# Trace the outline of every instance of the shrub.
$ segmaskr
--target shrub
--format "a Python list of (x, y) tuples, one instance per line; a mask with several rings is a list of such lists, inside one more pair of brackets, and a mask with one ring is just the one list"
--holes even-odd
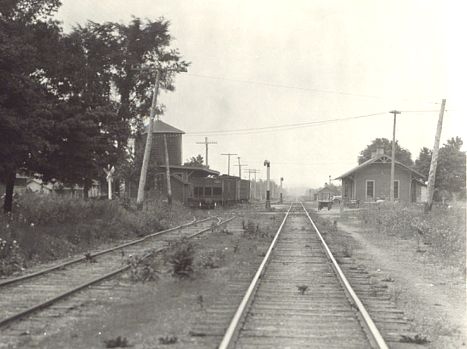
[(147, 258), (143, 260), (139, 257), (130, 255), (127, 260), (127, 262), (130, 267), (129, 271), (130, 273), (130, 279), (134, 282), (141, 282), (143, 283), (149, 281), (158, 281), (160, 272), (157, 264), (155, 258)]
[(182, 241), (174, 246), (174, 250), (169, 257), (169, 261), (172, 266), (173, 275), (180, 277), (180, 278), (189, 277), (193, 272), (194, 249), (192, 243), (186, 241)]

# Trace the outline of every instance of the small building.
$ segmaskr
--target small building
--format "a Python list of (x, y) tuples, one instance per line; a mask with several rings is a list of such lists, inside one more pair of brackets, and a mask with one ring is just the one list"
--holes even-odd
[[(156, 166), (155, 177), (153, 183), (148, 183), (149, 188), (155, 189), (163, 195), (167, 195), (167, 170), (165, 155), (165, 144), (167, 143), (168, 160), (171, 183), (172, 199), (185, 203), (195, 196), (194, 187), (194, 183), (208, 176), (218, 176), (220, 173), (203, 166), (192, 166), (182, 165), (182, 136), (185, 132), (178, 129), (158, 119), (153, 123), (153, 139), (150, 156), (150, 163)], [(135, 141), (135, 149), (136, 153), (143, 152), (146, 143), (148, 127)]]
[(326, 183), (324, 188), (320, 189), (316, 194), (315, 192), (316, 201), (318, 201), (318, 210), (321, 210), (321, 208), (326, 207), (331, 208), (335, 196), (338, 196), (339, 194), (338, 190), (333, 186), (330, 186)]
[[(182, 135), (186, 133), (158, 119), (153, 122), (153, 138), (150, 156), (151, 158), (150, 163), (154, 164), (158, 166), (165, 165), (165, 141), (166, 139), (169, 161), (169, 165), (173, 165), (180, 166), (182, 163)], [(136, 153), (143, 152), (147, 137), (148, 127), (146, 127), (144, 131), (135, 141), (135, 149)]]
[(340, 195), (340, 194), (336, 188), (332, 186), (328, 186), (327, 183), (324, 188), (320, 189), (319, 191), (315, 193), (315, 200), (318, 201), (332, 201), (334, 197)]
[[(392, 158), (384, 153), (384, 149), (379, 149), (372, 154), (372, 158), (338, 177), (335, 179), (341, 179), (343, 199), (345, 203), (353, 202), (364, 203), (375, 202), (379, 200), (389, 200), (390, 196), (390, 182), (391, 164)], [(417, 202), (422, 202), (426, 191), (425, 177), (420, 173), (413, 169), (395, 160), (394, 191), (394, 197), (396, 201), (408, 203)]]

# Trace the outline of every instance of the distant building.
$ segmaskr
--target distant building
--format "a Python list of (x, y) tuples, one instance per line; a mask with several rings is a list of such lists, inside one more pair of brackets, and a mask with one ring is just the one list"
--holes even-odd
[(318, 201), (332, 201), (334, 196), (336, 196), (340, 195), (339, 191), (333, 186), (329, 186), (326, 184), (324, 188), (321, 189), (315, 193), (315, 200)]
[[(372, 158), (335, 179), (342, 179), (343, 196), (344, 202), (357, 202), (361, 203), (370, 202), (375, 202), (379, 200), (389, 200), (390, 196), (390, 187), (391, 157), (385, 154), (383, 149), (379, 149), (372, 154)], [(394, 193), (394, 197), (396, 201), (408, 203), (415, 202), (423, 202), (426, 198), (426, 189), (425, 178), (422, 174), (395, 160)]]

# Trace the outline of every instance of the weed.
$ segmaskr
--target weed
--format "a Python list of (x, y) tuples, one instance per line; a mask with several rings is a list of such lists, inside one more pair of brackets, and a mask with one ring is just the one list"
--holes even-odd
[(347, 244), (342, 247), (342, 252), (343, 256), (347, 258), (351, 258), (353, 254), (353, 249), (351, 245), (350, 245)]
[[(444, 265), (455, 266), (465, 275), (465, 209), (458, 207), (448, 209), (440, 207), (435, 207), (429, 214), (425, 214), (419, 206), (399, 204), (391, 205), (382, 204), (380, 205), (371, 205), (364, 209), (358, 212), (358, 216), (361, 221), (366, 222), (376, 228), (376, 231), (383, 234), (395, 236), (402, 239), (410, 239), (416, 241), (417, 245), (416, 253), (425, 253), (436, 256)], [(425, 245), (430, 247), (425, 250), (420, 247)]]
[(160, 344), (167, 345), (174, 344), (178, 342), (178, 338), (175, 336), (167, 336), (163, 337), (159, 337), (159, 339), (158, 339)]
[(225, 258), (225, 255), (221, 252), (223, 251), (214, 251), (210, 253), (209, 253), (206, 257), (202, 263), (202, 267), (205, 268), (216, 269), (220, 267), (222, 263)]
[(85, 253), (84, 258), (85, 256), (85, 261), (89, 263), (97, 263), (96, 258), (95, 260), (95, 256), (93, 256), (90, 252), (86, 252), (88, 253)]
[(197, 298), (197, 302), (199, 305), (201, 310), (205, 309), (204, 308), (204, 297), (201, 295), (200, 294)]
[(126, 337), (123, 337), (119, 336), (113, 339), (105, 340), (104, 341), (106, 348), (125, 348), (130, 347), (129, 341), (128, 341)]
[(307, 291), (309, 287), (306, 285), (301, 285), (297, 286), (297, 288), (300, 294), (303, 295), (304, 295), (306, 291)]
[(200, 332), (189, 331), (189, 335), (193, 337), (206, 337), (207, 335), (206, 333)]
[(244, 229), (244, 233), (247, 238), (256, 239), (267, 238), (269, 235), (267, 231), (263, 231), (260, 227), (260, 225), (252, 221), (248, 220), (248, 221), (245, 228)]
[(334, 220), (333, 223), (331, 230), (332, 232), (336, 232), (338, 231), (337, 220)]
[(8, 240), (0, 238), (0, 276), (9, 275), (15, 272), (22, 271), (24, 263), (24, 259), (20, 252), (20, 246), (16, 240)]
[(395, 281), (392, 277), (388, 275), (389, 276), (387, 276), (381, 280), (384, 282), (393, 282)]
[(186, 241), (182, 241), (174, 247), (175, 251), (169, 256), (169, 261), (172, 265), (173, 275), (180, 277), (180, 278), (189, 277), (193, 272), (194, 249), (192, 244)]
[(422, 335), (417, 334), (413, 337), (404, 335), (401, 335), (401, 340), (400, 338), (399, 342), (407, 343), (422, 344), (426, 344), (430, 342), (426, 336), (422, 336)]
[(127, 263), (130, 267), (130, 278), (133, 282), (137, 282), (158, 281), (160, 273), (154, 260), (149, 259), (143, 260), (139, 257), (130, 255), (128, 259), (127, 258)]

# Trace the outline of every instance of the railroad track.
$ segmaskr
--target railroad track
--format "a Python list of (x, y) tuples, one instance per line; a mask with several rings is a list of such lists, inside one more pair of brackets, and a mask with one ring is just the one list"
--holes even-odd
[[(368, 313), (350, 285), (304, 206), (300, 204), (292, 204), (286, 214), (261, 264), (242, 299), (223, 337), (219, 348), (334, 348), (387, 348), (386, 343)], [(209, 332), (209, 328), (199, 330)], [(215, 329), (212, 334), (216, 336)]]
[(67, 298), (92, 285), (99, 283), (125, 271), (131, 268), (126, 259), (131, 255), (144, 259), (168, 248), (170, 244), (183, 238), (189, 239), (209, 231), (232, 220), (232, 218), (223, 221), (216, 217), (211, 217), (199, 221), (195, 221), (173, 228), (152, 234), (145, 237), (92, 254), (63, 263), (58, 264), (43, 270), (15, 278), (8, 279), (0, 281), (0, 328), (2, 332), (17, 321), (54, 305), (62, 299)]

